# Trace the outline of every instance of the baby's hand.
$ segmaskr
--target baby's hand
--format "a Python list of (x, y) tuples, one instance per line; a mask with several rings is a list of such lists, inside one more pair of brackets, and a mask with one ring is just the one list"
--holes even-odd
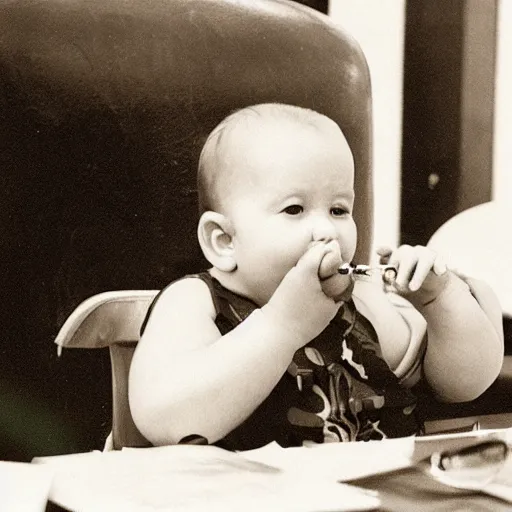
[(449, 276), (446, 265), (439, 255), (427, 247), (403, 245), (394, 250), (387, 247), (378, 248), (377, 252), (380, 257), (380, 263), (396, 267), (397, 275), (393, 285), (398, 293), (406, 297), (416, 305), (424, 305), (436, 299), (448, 284)]
[(337, 273), (338, 268), (342, 265), (343, 261), (342, 261), (340, 248), (338, 242), (334, 240), (327, 242), (312, 242), (310, 246), (321, 244), (325, 246), (325, 253), (319, 265), (318, 274), (321, 280), (326, 279)]
[(321, 280), (323, 290), (325, 294), (333, 299), (337, 302), (350, 299), (353, 287), (353, 281), (351, 275), (342, 275), (337, 271), (344, 262), (341, 256), (340, 246), (337, 241), (333, 240), (325, 244), (327, 251), (321, 262), (318, 273)]
[(261, 310), (280, 331), (285, 332), (296, 350), (309, 342), (324, 330), (337, 313), (340, 305), (324, 293), (319, 276), (319, 270), (322, 259), (329, 252), (329, 248), (323, 243), (319, 243), (310, 247), (297, 263), (286, 275), (269, 301)]

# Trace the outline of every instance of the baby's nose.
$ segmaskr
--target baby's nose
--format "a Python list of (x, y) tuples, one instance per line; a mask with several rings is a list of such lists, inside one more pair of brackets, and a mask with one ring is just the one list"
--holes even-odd
[(312, 240), (317, 241), (328, 242), (336, 238), (336, 231), (334, 225), (331, 220), (322, 216), (318, 216), (314, 218), (312, 229)]

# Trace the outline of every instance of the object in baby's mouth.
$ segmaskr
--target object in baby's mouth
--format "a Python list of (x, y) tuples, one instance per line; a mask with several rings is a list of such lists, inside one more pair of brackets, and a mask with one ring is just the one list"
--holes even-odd
[(368, 265), (356, 265), (348, 263), (344, 263), (340, 268), (339, 266), (338, 272), (343, 275), (352, 275), (354, 279), (358, 276), (369, 276), (371, 272), (375, 271), (379, 271), (381, 274), (384, 282), (389, 285), (393, 283), (396, 278), (397, 274), (397, 270), (395, 267), (387, 265), (379, 265), (372, 267)]

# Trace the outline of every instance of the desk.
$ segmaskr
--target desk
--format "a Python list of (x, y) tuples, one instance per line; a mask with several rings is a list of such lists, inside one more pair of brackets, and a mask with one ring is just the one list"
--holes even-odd
[(466, 426), (478, 423), (480, 429), (503, 429), (512, 427), (512, 413), (503, 413), (501, 414), (494, 414), (474, 416), (468, 416), (461, 418), (446, 419), (430, 421), (425, 421), (425, 430), (427, 434), (439, 433), (445, 431), (451, 431), (461, 426), (461, 423)]
[[(407, 466), (428, 452), (477, 442), (491, 436), (512, 440), (512, 429), (447, 436), (436, 436), (416, 441), (412, 438), (364, 443), (337, 444), (285, 449), (274, 447), (238, 454), (207, 446), (180, 446), (157, 448), (132, 449), (121, 452), (79, 454), (66, 456), (35, 459), (55, 472), (50, 496), (55, 502), (73, 509), (79, 508), (85, 512), (101, 510), (162, 510), (185, 511), (216, 510), (220, 511), (243, 510), (309, 511), (314, 510), (379, 510), (383, 512), (455, 510), (476, 510), (503, 511), (511, 509), (511, 504), (491, 497), (445, 487)], [(375, 470), (377, 462), (383, 470), (387, 460), (390, 470), (395, 463), (399, 469), (393, 473), (353, 479), (355, 461), (366, 475)], [(370, 491), (378, 491), (380, 503), (373, 494), (336, 482), (339, 478)]]
[[(409, 467), (386, 475), (375, 475), (350, 481), (355, 485), (378, 492), (381, 500), (380, 511), (385, 512), (408, 512), (412, 510), (421, 512), (454, 511), (492, 511), (503, 512), (512, 510), (511, 503), (474, 491), (461, 490), (446, 486), (425, 475), (419, 470), (413, 467)], [(496, 433), (497, 437), (510, 443), (512, 439), (512, 428), (490, 430), (482, 437), (478, 438), (479, 432), (471, 433), (427, 436), (416, 441), (412, 461), (419, 461), (435, 451), (461, 448), (474, 440), (490, 439)], [(506, 480), (512, 482), (512, 454), (507, 461), (502, 473), (502, 480), (506, 476)]]

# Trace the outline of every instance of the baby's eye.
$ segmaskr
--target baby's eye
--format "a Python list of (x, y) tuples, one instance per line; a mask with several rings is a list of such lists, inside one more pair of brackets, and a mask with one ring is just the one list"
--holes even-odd
[(348, 213), (349, 212), (345, 209), (341, 207), (334, 207), (332, 208), (331, 209), (331, 214), (336, 217), (340, 217)]
[(304, 211), (303, 207), (299, 205), (290, 205), (283, 210), (284, 213), (291, 215), (298, 215)]

